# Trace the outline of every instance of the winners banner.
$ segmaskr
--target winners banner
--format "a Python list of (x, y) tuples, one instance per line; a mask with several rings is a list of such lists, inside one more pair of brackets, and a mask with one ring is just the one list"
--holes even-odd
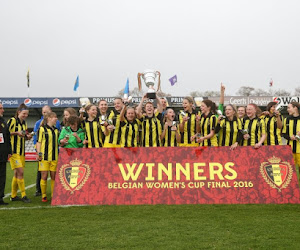
[(264, 146), (259, 149), (251, 147), (239, 147), (232, 152), (229, 147), (217, 147), (137, 148), (110, 148), (88, 149), (61, 149), (59, 158), (54, 191), (52, 205), (102, 205), (165, 204), (236, 204), (259, 203), (299, 203), (299, 186), (290, 146)]

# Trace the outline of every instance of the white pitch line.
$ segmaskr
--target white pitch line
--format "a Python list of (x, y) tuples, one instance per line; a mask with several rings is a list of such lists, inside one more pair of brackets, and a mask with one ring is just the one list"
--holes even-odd
[(61, 208), (78, 207), (89, 206), (87, 205), (62, 205), (58, 206), (41, 206), (25, 207), (11, 207), (7, 206), (3, 207), (0, 208), (0, 212), (2, 210), (16, 210), (33, 209), (46, 209)]
[[(36, 184), (32, 184), (30, 185), (25, 187), (25, 190), (29, 189), (35, 186), (36, 186)], [(10, 196), (11, 194), (12, 193), (8, 193), (6, 194), (5, 194), (4, 198), (6, 198)], [(20, 190), (18, 190), (17, 193), (20, 193)], [(46, 179), (48, 180), (52, 179), (50, 178)]]

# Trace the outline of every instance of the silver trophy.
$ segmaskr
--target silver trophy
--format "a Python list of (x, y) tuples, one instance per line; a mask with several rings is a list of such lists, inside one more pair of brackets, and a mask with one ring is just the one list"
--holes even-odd
[(298, 135), (296, 135), (295, 138), (299, 143), (300, 141), (300, 136)]
[(85, 113), (85, 111), (86, 113), (85, 108), (87, 104), (84, 102), (82, 104), (81, 102), (81, 107), (79, 111), (81, 113)]
[(66, 144), (68, 144), (68, 139), (69, 141), (70, 136), (71, 135), (67, 134), (65, 136), (66, 142), (67, 140)]
[(129, 106), (132, 100), (132, 96), (127, 97), (129, 96), (126, 94), (124, 94), (123, 103), (127, 106)]
[(86, 111), (85, 112), (85, 107), (91, 103), (89, 99), (90, 98), (80, 98), (79, 100), (81, 107), (79, 112), (81, 113), (85, 113)]
[(108, 121), (107, 119), (108, 125), (112, 125), (114, 130), (115, 128), (115, 126), (113, 124), (113, 120), (109, 119)]
[(101, 115), (101, 120), (100, 125), (104, 125), (104, 124), (106, 121), (106, 115)]
[(196, 136), (196, 140), (200, 139), (202, 137), (201, 133), (197, 133)]
[(180, 111), (180, 115), (183, 117), (185, 117), (186, 116), (186, 112), (182, 111)]
[(36, 135), (38, 133), (33, 131), (29, 134), (32, 136)]
[(221, 120), (225, 118), (225, 117), (222, 112), (221, 110), (217, 110), (217, 113)]
[(281, 112), (284, 108), (284, 106), (278, 105), (277, 105), (275, 109), (276, 111)]
[(25, 137), (26, 134), (26, 130), (22, 130), (21, 132), (23, 136), (24, 135)]
[[(176, 131), (177, 130), (177, 126), (178, 122), (177, 121), (173, 121), (172, 124), (171, 132), (172, 131)], [(174, 127), (175, 127), (175, 128), (174, 129)]]
[[(150, 99), (155, 99), (156, 97), (156, 91), (159, 91), (160, 89), (160, 77), (161, 75), (159, 71), (150, 70), (146, 70), (142, 73), (138, 73), (137, 78), (138, 76), (138, 83), (139, 89), (141, 92), (142, 86), (141, 81), (141, 77), (142, 77), (148, 89), (147, 93), (147, 97)], [(157, 84), (158, 82), (158, 85), (157, 90), (155, 90), (154, 86), (158, 77)]]
[(248, 134), (249, 136), (248, 140), (250, 137), (250, 135), (248, 129), (243, 129), (239, 131), (243, 134), (241, 135), (245, 135)]

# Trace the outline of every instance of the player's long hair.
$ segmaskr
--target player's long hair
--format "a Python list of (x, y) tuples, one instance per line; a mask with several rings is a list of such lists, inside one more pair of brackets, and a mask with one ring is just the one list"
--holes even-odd
[(256, 112), (256, 116), (259, 117), (261, 115), (262, 111), (256, 104), (252, 103), (247, 105), (250, 105), (254, 107)]
[(29, 110), (27, 106), (23, 103), (21, 103), (17, 109), (14, 117), (17, 118), (18, 118), (19, 113), (23, 111), (24, 110)]
[(300, 104), (297, 102), (291, 102), (291, 104), (293, 107), (297, 107), (299, 113), (300, 111)]
[[(67, 111), (70, 115), (71, 116), (77, 116), (77, 111), (73, 108), (67, 108), (63, 110), (65, 111), (63, 112)], [(64, 116), (63, 118), (63, 124), (65, 127), (69, 126), (68, 121)]]
[(267, 105), (266, 109), (269, 113), (271, 108), (272, 107), (274, 106), (277, 105), (277, 102), (269, 102)]
[(45, 126), (48, 122), (49, 118), (57, 117), (56, 113), (51, 111), (52, 112), (48, 112), (45, 116), (44, 114), (44, 118), (41, 123), (40, 126)]
[(216, 104), (212, 101), (208, 99), (206, 99), (202, 101), (206, 106), (210, 108), (210, 112), (213, 114), (216, 114), (216, 110), (217, 110)]
[(229, 106), (233, 109), (234, 113), (234, 117), (238, 118), (237, 110), (235, 106), (231, 104), (227, 104), (229, 105), (226, 105), (225, 110), (227, 106)]

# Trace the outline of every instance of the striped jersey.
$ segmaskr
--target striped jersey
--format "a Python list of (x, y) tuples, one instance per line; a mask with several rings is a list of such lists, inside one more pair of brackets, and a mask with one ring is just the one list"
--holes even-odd
[(256, 117), (252, 119), (249, 119), (249, 117), (247, 117), (243, 119), (243, 123), (242, 128), (243, 130), (247, 130), (249, 135), (250, 135), (250, 138), (246, 140), (244, 139), (242, 139), (241, 145), (246, 146), (253, 146), (259, 142), (261, 138), (262, 134), (266, 134), (265, 125), (265, 123), (263, 119)]
[[(211, 131), (215, 130), (215, 129), (217, 125), (217, 119), (215, 115), (210, 112), (206, 117), (203, 113), (201, 116), (200, 122), (200, 126), (201, 132), (200, 132), (202, 137), (206, 136), (211, 133)], [(201, 142), (200, 146), (218, 146), (217, 136), (216, 132), (210, 139), (207, 139), (202, 142)]]
[(219, 146), (230, 146), (236, 142), (240, 142), (241, 138), (242, 140), (240, 131), (242, 128), (242, 122), (237, 117), (233, 117), (233, 119), (231, 122), (227, 117), (220, 121), (220, 124), (217, 125), (215, 133), (219, 133)]
[[(166, 131), (165, 136), (162, 141), (162, 146), (167, 147), (175, 147), (177, 146), (176, 131), (171, 130), (172, 126), (168, 126)], [(178, 131), (179, 133), (179, 130)]]
[(84, 129), (86, 134), (85, 137), (85, 138), (88, 142), (86, 145), (87, 148), (98, 148), (102, 147), (102, 135), (101, 133), (102, 127), (100, 123), (100, 119), (98, 118), (96, 118), (92, 121), (86, 120), (82, 123), (83, 125), (83, 129)]
[(136, 119), (132, 122), (130, 122), (126, 120), (122, 121), (121, 122), (121, 126), (122, 132), (121, 137), (121, 143), (122, 147), (137, 147), (139, 142), (139, 128), (141, 125), (141, 121), (138, 119)]
[(43, 125), (45, 126), (40, 126), (37, 133), (37, 142), (41, 143), (40, 153), (41, 152), (42, 152), (44, 161), (53, 161), (58, 160), (58, 144), (59, 130), (55, 127), (51, 127), (47, 125)]
[[(179, 143), (190, 144), (195, 144), (193, 143), (195, 142), (191, 141), (191, 137), (195, 135), (197, 132), (197, 127), (196, 116), (201, 114), (199, 113), (201, 112), (193, 110), (192, 113), (186, 112), (185, 111), (186, 115), (190, 118), (186, 121), (184, 125), (184, 131), (182, 132), (180, 132), (181, 138), (181, 142)], [(179, 117), (179, 121), (181, 124), (183, 120), (183, 116), (180, 111)]]
[[(12, 154), (17, 154), (23, 156), (25, 156), (25, 137), (21, 137), (17, 135), (11, 135), (10, 137), (12, 149)], [(19, 118), (12, 117), (8, 122), (8, 128), (10, 133), (15, 132), (23, 131), (27, 131), (27, 125), (26, 121), (21, 122)]]
[(109, 133), (105, 138), (105, 143), (108, 143), (116, 145), (121, 145), (121, 140), (122, 132), (120, 124), (120, 114), (118, 111), (114, 110), (112, 110), (109, 115), (107, 119), (108, 121), (110, 120), (114, 126), (116, 128), (112, 131), (109, 131)]
[(145, 147), (157, 147), (161, 146), (161, 142), (160, 137), (162, 131), (161, 118), (162, 114), (157, 112), (153, 117), (144, 116), (141, 118), (142, 124), (142, 146)]
[(282, 131), (283, 137), (287, 139), (287, 145), (290, 145), (292, 149), (293, 153), (295, 153), (299, 154), (300, 152), (300, 142), (296, 140), (291, 140), (290, 137), (298, 134), (296, 133), (300, 131), (300, 116), (296, 117), (292, 116), (287, 116), (289, 117), (285, 118)]
[[(280, 145), (282, 144), (281, 137), (281, 128), (280, 130), (277, 126), (277, 119), (274, 115), (272, 116), (267, 115), (263, 117), (265, 123), (266, 129), (266, 140), (264, 141), (264, 145)], [(279, 117), (283, 122), (282, 116), (279, 116)]]

